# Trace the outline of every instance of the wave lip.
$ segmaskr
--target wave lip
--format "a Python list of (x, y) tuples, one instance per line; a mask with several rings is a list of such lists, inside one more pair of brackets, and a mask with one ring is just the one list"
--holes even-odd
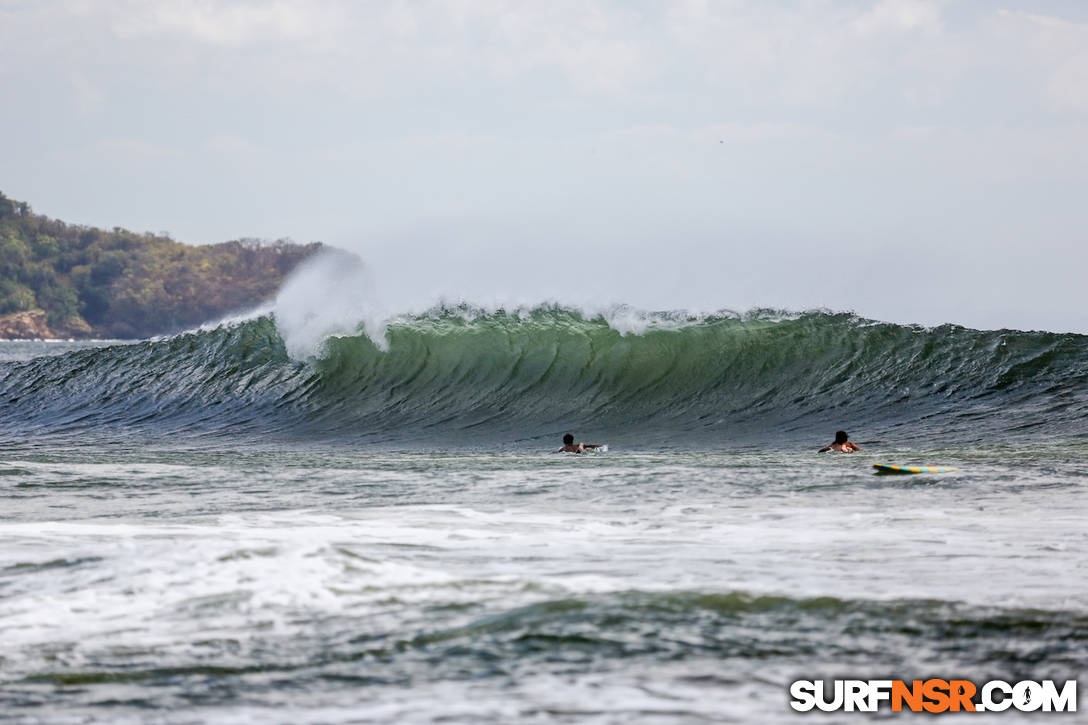
[(760, 436), (807, 436), (847, 425), (895, 432), (899, 439), (939, 435), (961, 441), (1043, 436), (1084, 437), (1088, 398), (1088, 337), (1074, 334), (972, 330), (949, 325), (929, 329), (863, 320), (846, 313), (757, 311), (746, 314), (647, 313), (620, 307), (594, 315), (556, 305), (494, 312), (463, 305), (389, 318), (377, 329), (363, 325), (326, 337), (320, 354), (302, 362), (290, 356), (276, 317), (266, 316), (165, 339), (0, 364), (0, 411), (15, 434), (64, 434), (123, 429), (159, 433), (345, 438), (357, 441), (513, 441), (577, 429), (618, 441), (635, 439), (653, 446)]

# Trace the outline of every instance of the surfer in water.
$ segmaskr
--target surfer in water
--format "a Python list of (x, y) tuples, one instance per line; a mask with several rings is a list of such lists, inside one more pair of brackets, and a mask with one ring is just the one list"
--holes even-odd
[(574, 436), (568, 433), (563, 436), (563, 445), (557, 452), (580, 453), (594, 449), (601, 448), (601, 444), (580, 443), (574, 444)]
[(832, 451), (836, 452), (851, 453), (855, 451), (859, 451), (860, 447), (856, 444), (848, 440), (848, 435), (845, 431), (839, 430), (836, 434), (834, 442), (817, 451), (820, 453)]

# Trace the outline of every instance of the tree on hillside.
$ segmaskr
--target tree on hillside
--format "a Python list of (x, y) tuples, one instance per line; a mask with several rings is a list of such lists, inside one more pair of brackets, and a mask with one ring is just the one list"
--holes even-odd
[(269, 245), (252, 239), (200, 246), (187, 246), (163, 235), (139, 234), (117, 227), (111, 231), (72, 225), (32, 213), (29, 205), (9, 199), (0, 192), (0, 315), (43, 309), (50, 327), (64, 335), (120, 337), (142, 337), (173, 332), (255, 305), (274, 295), (282, 281), (301, 261), (322, 247), (318, 242), (302, 246), (283, 239)]

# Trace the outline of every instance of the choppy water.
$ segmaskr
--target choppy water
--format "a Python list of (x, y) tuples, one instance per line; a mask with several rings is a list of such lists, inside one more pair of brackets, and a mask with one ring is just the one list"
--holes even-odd
[[(789, 722), (808, 717), (788, 709), (789, 681), (846, 675), (865, 678), (1074, 679), (1088, 665), (1088, 338), (1070, 335), (908, 328), (832, 316), (658, 319), (629, 335), (560, 309), (475, 318), (444, 312), (391, 326), (386, 351), (362, 337), (340, 339), (319, 360), (292, 361), (269, 318), (161, 341), (60, 352), (42, 342), (0, 352), (0, 708), (0, 718), (23, 722)], [(959, 466), (953, 474), (897, 477), (873, 475), (873, 461)], [(552, 453), (565, 430), (611, 445), (608, 453), (578, 456)], [(864, 450), (851, 456), (813, 454), (837, 427), (847, 427)], [(971, 721), (1014, 722), (1026, 716), (1006, 712)]]

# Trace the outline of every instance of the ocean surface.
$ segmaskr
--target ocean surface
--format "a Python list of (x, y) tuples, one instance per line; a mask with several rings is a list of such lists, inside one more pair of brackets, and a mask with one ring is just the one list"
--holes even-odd
[[(552, 306), (506, 312), (454, 307), (391, 319), (379, 333), (332, 337), (310, 355), (293, 354), (271, 315), (159, 340), (85, 343), (4, 342), (0, 350), (0, 720), (25, 723), (748, 723), (869, 721), (867, 714), (794, 714), (787, 687), (796, 678), (1076, 680), (1088, 664), (1088, 336), (901, 326), (832, 313), (719, 315), (625, 312), (609, 317)], [(951, 474), (876, 476), (872, 463), (957, 466)], [(972, 722), (1077, 721), (1081, 714), (1031, 716), (1011, 712), (970, 717)], [(609, 451), (582, 455), (555, 453), (567, 431)], [(839, 428), (847, 430), (862, 452), (818, 455)]]

